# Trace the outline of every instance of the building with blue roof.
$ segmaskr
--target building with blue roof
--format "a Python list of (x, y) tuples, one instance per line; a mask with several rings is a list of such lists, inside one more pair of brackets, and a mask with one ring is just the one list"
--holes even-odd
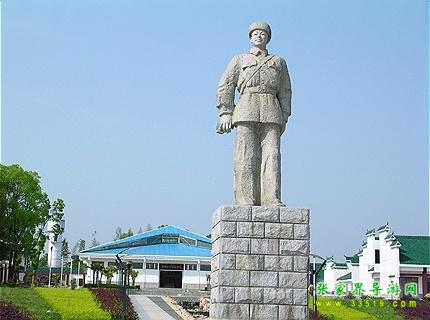
[[(117, 266), (117, 256), (125, 263), (131, 265), (132, 269), (138, 272), (135, 284), (145, 288), (169, 288), (204, 289), (207, 285), (207, 281), (211, 268), (211, 239), (193, 232), (172, 225), (168, 225), (163, 227), (118, 240), (99, 245), (80, 252), (78, 257), (88, 266), (85, 283), (93, 283), (95, 280), (94, 265), (100, 265), (104, 267)], [(118, 283), (119, 276), (118, 271), (111, 280)], [(107, 281), (106, 277), (102, 275), (101, 282)]]

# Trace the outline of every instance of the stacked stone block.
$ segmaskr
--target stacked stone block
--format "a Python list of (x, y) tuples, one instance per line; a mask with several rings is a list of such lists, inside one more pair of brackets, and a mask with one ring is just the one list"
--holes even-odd
[(254, 319), (259, 320), (308, 319), (308, 290), (309, 246), (309, 209), (304, 209), (280, 207), (222, 206), (213, 214), (212, 240), (211, 313), (211, 319)]

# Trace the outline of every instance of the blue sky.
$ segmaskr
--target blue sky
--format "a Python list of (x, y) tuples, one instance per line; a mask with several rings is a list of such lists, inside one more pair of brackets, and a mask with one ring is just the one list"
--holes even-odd
[(427, 1), (179, 1), (32, 1), (2, 0), (2, 72), (1, 159), (4, 164), (18, 163), (27, 170), (35, 170), (41, 175), (43, 187), (52, 200), (60, 196), (66, 202), (66, 237), (73, 245), (80, 237), (89, 240), (94, 229), (100, 242), (111, 241), (117, 225), (124, 229), (173, 224), (204, 234), (210, 233), (212, 212), (221, 204), (233, 204), (232, 183), (233, 134), (218, 136), (215, 131), (216, 120), (215, 95), (218, 81), (228, 62), (235, 54), (250, 50), (247, 29), (253, 20), (268, 20), (274, 33), (268, 51), (284, 57), (288, 65), (293, 87), (292, 116), (282, 140), (282, 199), (291, 207), (311, 208), (311, 250), (321, 255), (341, 256), (357, 252), (366, 230), (388, 223), (397, 234), (427, 234), (429, 226), (428, 190), (428, 5)]

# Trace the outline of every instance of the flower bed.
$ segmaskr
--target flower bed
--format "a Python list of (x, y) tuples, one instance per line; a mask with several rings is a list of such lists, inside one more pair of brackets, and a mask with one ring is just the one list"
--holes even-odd
[[(419, 301), (416, 301), (416, 307), (402, 307), (400, 306), (396, 307), (396, 311), (406, 319), (422, 320), (429, 319), (430, 319), (430, 303), (421, 300), (417, 300)], [(407, 301), (406, 305), (409, 306), (409, 301)]]
[[(102, 309), (108, 312), (111, 316), (113, 320), (121, 319), (128, 320), (137, 320), (138, 316), (134, 309), (128, 296), (124, 294), (121, 289), (107, 288), (94, 288), (90, 289), (94, 294), (97, 300), (100, 304)], [(126, 308), (124, 311), (124, 298), (126, 301)]]
[[(27, 310), (33, 320), (57, 320), (61, 319), (61, 315), (59, 313), (52, 311), (52, 306), (47, 303), (40, 295), (38, 295), (34, 288), (20, 287), (0, 287), (0, 300), (7, 301), (12, 303), (19, 308)], [(4, 319), (1, 316), (0, 319)]]
[(35, 288), (35, 291), (52, 306), (53, 310), (61, 315), (61, 320), (110, 320), (111, 318), (108, 312), (102, 310), (95, 300), (94, 297), (89, 290), (85, 289), (72, 290), (65, 288)]
[(31, 320), (32, 318), (28, 312), (22, 308), (19, 307), (10, 302), (6, 301), (0, 301), (0, 319), (17, 320)]

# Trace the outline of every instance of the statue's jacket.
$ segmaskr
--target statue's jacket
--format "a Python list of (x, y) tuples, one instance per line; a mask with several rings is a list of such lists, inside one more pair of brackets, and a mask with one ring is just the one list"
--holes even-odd
[[(253, 47), (249, 54), (240, 54), (235, 56), (230, 62), (223, 74), (219, 83), (217, 95), (217, 106), (221, 115), (231, 113), (233, 113), (233, 125), (237, 125), (240, 122), (250, 122), (275, 123), (283, 126), (291, 112), (291, 85), (287, 65), (284, 59), (276, 55), (268, 61), (246, 82), (246, 78), (255, 71), (260, 61), (266, 57), (268, 51), (263, 51), (257, 48)], [(239, 101), (237, 105), (234, 104), (235, 92), (235, 88), (241, 93)]]

